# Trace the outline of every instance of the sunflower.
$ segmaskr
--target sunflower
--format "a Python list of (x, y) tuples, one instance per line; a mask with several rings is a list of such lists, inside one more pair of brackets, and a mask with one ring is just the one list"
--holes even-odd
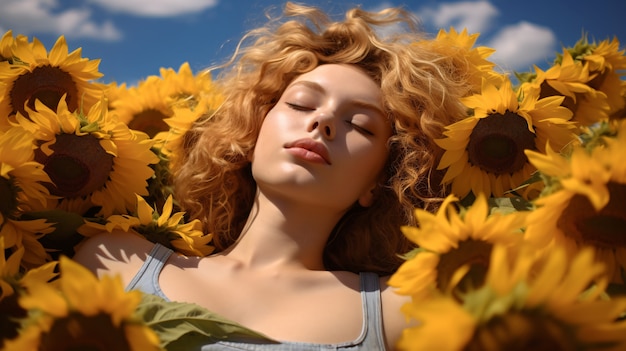
[(575, 126), (568, 121), (571, 117), (571, 112), (560, 105), (563, 97), (551, 97), (539, 99), (537, 95), (524, 94), (520, 103), (517, 95), (512, 89), (510, 81), (506, 80), (500, 88), (485, 82), (482, 88), (482, 93), (466, 97), (463, 101), (467, 107), (473, 109), (473, 115), (446, 127), (445, 138), (435, 140), (445, 151), (437, 169), (447, 169), (441, 183), (452, 184), (451, 192), (462, 198), (471, 192), (476, 195), (482, 193), (502, 197), (506, 192), (519, 186), (531, 176), (535, 169), (528, 161), (524, 153), (525, 149), (544, 151), (547, 140), (550, 140), (553, 147), (563, 147), (575, 139)]
[(143, 133), (130, 130), (125, 124), (108, 115), (105, 101), (98, 102), (85, 114), (70, 111), (62, 99), (56, 111), (50, 109), (38, 100), (35, 104), (36, 110), (29, 110), (30, 120), (18, 114), (16, 118), (19, 125), (33, 134), (39, 145), (35, 153), (35, 159), (42, 164), (53, 183), (50, 187), (50, 192), (60, 198), (50, 208), (84, 211), (93, 206), (100, 207), (98, 214), (106, 217), (115, 213), (125, 213), (135, 205), (135, 194), (147, 195), (147, 180), (154, 174), (149, 165), (158, 162), (157, 157), (151, 151), (152, 141)]
[(5, 350), (118, 350), (160, 350), (158, 336), (148, 327), (143, 324), (134, 314), (142, 296), (140, 291), (124, 291), (121, 279), (105, 276), (98, 280), (90, 271), (63, 255), (59, 260), (60, 274), (57, 288), (48, 284), (40, 283), (31, 283), (28, 293), (19, 298), (19, 303), (22, 308), (33, 312), (34, 320), (24, 322), (25, 327), (18, 338), (6, 342)]
[(45, 262), (49, 257), (42, 245), (38, 240), (43, 236), (53, 231), (52, 223), (48, 223), (44, 220), (27, 220), (22, 216), (29, 211), (36, 211), (44, 209), (48, 201), (52, 199), (47, 188), (43, 184), (51, 182), (43, 167), (44, 166), (34, 160), (34, 138), (31, 134), (19, 127), (14, 127), (0, 134), (0, 237), (4, 238), (6, 247), (12, 251), (25, 247), (24, 262), (29, 266), (36, 266)]
[(223, 97), (213, 82), (209, 71), (202, 71), (196, 74), (193, 73), (188, 63), (186, 62), (179, 67), (178, 73), (171, 68), (161, 68), (160, 72), (165, 88), (164, 94), (166, 95), (171, 106), (178, 106), (182, 105), (194, 109), (198, 106), (202, 106), (208, 110), (213, 110), (222, 103)]
[(167, 134), (172, 126), (177, 128), (176, 136), (190, 127), (186, 119), (177, 124), (177, 117), (173, 108), (180, 110), (188, 110), (194, 113), (196, 119), (204, 112), (214, 110), (221, 102), (223, 98), (213, 84), (209, 72), (203, 72), (194, 76), (188, 63), (183, 63), (177, 72), (170, 68), (161, 68), (160, 72), (161, 76), (150, 76), (135, 87), (128, 88), (126, 95), (118, 94), (120, 98), (112, 102), (112, 106), (120, 117), (130, 128), (143, 131), (154, 137), (161, 132), (157, 140), (171, 140), (171, 136)]
[(619, 48), (620, 43), (616, 37), (611, 40), (604, 40), (599, 43), (594, 42), (590, 43), (585, 36), (578, 41), (573, 47), (567, 49), (575, 59), (588, 64), (590, 74), (594, 76), (587, 84), (593, 88), (606, 94), (609, 108), (609, 114), (612, 115), (625, 107), (625, 102), (622, 95), (622, 90), (625, 83), (621, 79), (626, 69), (626, 60), (625, 51)]
[(613, 137), (606, 137), (603, 143), (589, 150), (582, 145), (573, 149), (571, 155), (563, 156), (555, 152), (542, 155), (529, 151), (528, 156), (542, 174), (551, 179), (553, 186), (534, 202), (537, 207), (528, 218), (528, 226), (525, 234), (528, 241), (539, 248), (549, 248), (555, 245), (562, 245), (568, 248), (571, 256), (583, 246), (592, 246), (596, 251), (596, 257), (605, 264), (609, 275), (614, 283), (624, 283), (624, 272), (626, 265), (626, 197), (626, 123), (622, 122), (617, 125), (617, 135)]
[[(407, 317), (416, 319), (421, 323), (405, 330), (397, 346), (399, 350), (463, 350), (467, 351), (532, 350), (620, 350), (626, 347), (626, 321), (617, 321), (626, 309), (626, 297), (607, 299), (603, 297), (606, 278), (603, 274), (603, 265), (596, 262), (592, 250), (583, 250), (569, 261), (563, 248), (557, 246), (549, 255), (541, 256), (528, 247), (524, 247), (511, 257), (511, 253), (505, 246), (495, 245), (491, 255), (491, 263), (485, 283), (482, 287), (464, 293), (461, 302), (443, 294), (430, 299), (411, 302), (402, 308)], [(442, 338), (432, 338), (438, 334)]]
[[(148, 196), (153, 200), (162, 204), (166, 196), (171, 194), (171, 177), (168, 160), (161, 148), (163, 142), (154, 136), (169, 128), (163, 120), (170, 115), (171, 110), (165, 101), (166, 97), (158, 92), (165, 87), (157, 76), (151, 76), (145, 81), (140, 83), (138, 87), (129, 87), (125, 84), (110, 83), (107, 88), (107, 98), (109, 102), (109, 113), (119, 119), (128, 126), (131, 130), (145, 132), (153, 141), (152, 150), (159, 160), (152, 164), (153, 174), (148, 181)], [(146, 97), (151, 98), (147, 103)]]
[(117, 228), (127, 232), (131, 230), (140, 234), (150, 241), (161, 244), (185, 255), (205, 257), (215, 249), (208, 245), (212, 238), (212, 234), (204, 235), (198, 219), (185, 223), (184, 212), (172, 213), (174, 206), (171, 194), (163, 206), (161, 215), (156, 208), (151, 207), (141, 196), (137, 196), (137, 203), (136, 216), (124, 215), (115, 215), (108, 217), (106, 225), (93, 222), (87, 222), (79, 230), (83, 235), (88, 236), (104, 231), (111, 232)]
[[(469, 350), (489, 350), (490, 343), (497, 349), (510, 349), (515, 345), (520, 351), (529, 348), (536, 349), (530, 345), (541, 345), (540, 349), (578, 350), (583, 349), (623, 349), (626, 345), (626, 322), (616, 322), (626, 309), (626, 297), (616, 297), (608, 300), (603, 296), (607, 282), (604, 266), (595, 260), (592, 249), (585, 248), (569, 259), (564, 248), (556, 246), (546, 255), (537, 255), (533, 248), (526, 247), (522, 250), (512, 266), (508, 265), (507, 251), (495, 247), (492, 258), (494, 263), (488, 275), (485, 291), (479, 291), (464, 297), (464, 306), (480, 324), (467, 348)], [(508, 337), (501, 338), (508, 333)]]
[(193, 109), (187, 106), (172, 106), (173, 115), (163, 120), (169, 125), (168, 131), (158, 133), (154, 138), (157, 142), (160, 151), (167, 160), (168, 163), (167, 168), (168, 173), (175, 173), (179, 167), (181, 157), (189, 152), (185, 148), (185, 134), (195, 122), (208, 112), (206, 105), (202, 104)]
[(81, 57), (81, 48), (68, 54), (68, 47), (63, 36), (59, 37), (49, 54), (40, 41), (34, 38), (31, 44), (26, 36), (17, 36), (14, 40), (8, 61), (0, 61), (0, 118), (0, 123), (6, 124), (6, 117), (19, 113), (24, 116), (29, 117), (28, 108), (35, 109), (35, 101), (39, 100), (50, 109), (55, 110), (63, 97), (69, 110), (73, 112), (79, 109), (87, 110), (99, 99), (103, 91), (103, 85), (91, 81), (102, 76), (98, 71), (99, 60), (90, 60)]
[(183, 137), (193, 123), (216, 109), (223, 99), (217, 88), (213, 83), (208, 70), (194, 75), (190, 68), (188, 63), (183, 63), (177, 72), (170, 68), (161, 68), (160, 72), (161, 76), (150, 76), (136, 87), (127, 88), (123, 86), (110, 88), (115, 97), (111, 104), (114, 113), (132, 129), (143, 131), (149, 134), (155, 142), (154, 151), (162, 160), (154, 166), (155, 175), (151, 180), (149, 186), (151, 200), (162, 206), (167, 196), (171, 194), (171, 178), (179, 164), (180, 155), (185, 154)]
[(24, 268), (29, 269), (40, 266), (53, 259), (40, 241), (44, 236), (51, 233), (55, 230), (54, 223), (49, 222), (44, 219), (35, 219), (29, 220), (4, 218), (0, 213), (0, 236), (5, 239), (7, 249), (14, 252), (22, 248), (26, 249), (24, 255), (21, 261)]
[(471, 206), (462, 214), (456, 211), (452, 203), (457, 200), (454, 196), (448, 196), (435, 214), (419, 209), (415, 209), (415, 215), (420, 227), (403, 226), (402, 230), (405, 236), (419, 246), (418, 252), (401, 265), (389, 280), (389, 285), (397, 288), (397, 294), (410, 295), (417, 299), (422, 298), (430, 293), (434, 287), (444, 292), (450, 288), (454, 273), (461, 267), (468, 267), (469, 273), (465, 284), (481, 285), (484, 273), (489, 265), (489, 258), (492, 247), (497, 243), (508, 245), (512, 249), (521, 242), (522, 237), (520, 229), (523, 225), (527, 213), (523, 210), (505, 214), (494, 210), (490, 215), (487, 200), (483, 195), (479, 195)]
[(56, 274), (54, 270), (56, 266), (56, 262), (51, 262), (41, 266), (28, 270), (24, 275), (21, 262), (24, 252), (24, 247), (21, 247), (15, 251), (7, 258), (5, 248), (6, 249), (4, 237), (0, 236), (0, 344), (0, 350), (5, 340), (12, 339), (17, 336), (20, 325), (19, 321), (27, 316), (27, 311), (18, 304), (18, 298), (19, 294), (25, 291), (26, 287), (34, 282), (48, 282), (55, 278)]
[(176, 73), (173, 69), (161, 69), (160, 73), (166, 90), (164, 94), (167, 98), (172, 114), (163, 120), (168, 126), (167, 130), (159, 132), (154, 138), (161, 154), (167, 161), (167, 175), (175, 173), (180, 164), (180, 157), (188, 152), (185, 148), (185, 135), (194, 123), (203, 118), (208, 118), (224, 100), (218, 88), (213, 84), (209, 71), (204, 71), (194, 75), (191, 70), (188, 63), (184, 63)]
[(590, 62), (575, 61), (569, 51), (564, 50), (560, 61), (556, 63), (546, 71), (542, 70), (535, 66), (536, 75), (529, 81), (522, 84), (520, 88), (528, 94), (539, 94), (540, 98), (552, 96), (564, 96), (562, 104), (573, 112), (573, 120), (583, 126), (592, 124), (608, 118), (610, 111), (607, 94), (594, 88), (590, 83), (597, 75), (589, 70)]
[(158, 133), (163, 131), (167, 131), (169, 127), (163, 120), (173, 115), (165, 93), (167, 89), (160, 78), (156, 76), (150, 76), (145, 80), (140, 82), (138, 86), (128, 87), (124, 93), (117, 93), (118, 98), (110, 103), (115, 115), (131, 129), (141, 131), (147, 134), (152, 138)]
[(490, 55), (494, 53), (495, 49), (483, 46), (475, 47), (475, 43), (479, 36), (479, 33), (469, 34), (466, 28), (460, 34), (452, 26), (448, 33), (444, 29), (440, 29), (434, 42), (440, 44), (444, 47), (453, 47), (461, 50), (456, 51), (456, 55), (461, 56), (466, 63), (468, 68), (468, 79), (474, 88), (472, 92), (479, 92), (482, 84), (482, 80), (485, 79), (491, 84), (498, 86), (503, 82), (502, 75), (494, 71), (495, 64), (487, 59)]
[(113, 112), (115, 103), (114, 102), (118, 100), (126, 94), (128, 93), (127, 83), (109, 82), (105, 87), (105, 91), (104, 95), (106, 96), (109, 106), (109, 110)]
[(42, 184), (50, 183), (50, 179), (44, 171), (43, 166), (34, 160), (35, 138), (23, 128), (15, 127), (0, 133), (0, 206), (0, 211), (4, 216), (16, 218), (20, 212), (40, 210), (45, 208), (50, 196), (48, 189)]

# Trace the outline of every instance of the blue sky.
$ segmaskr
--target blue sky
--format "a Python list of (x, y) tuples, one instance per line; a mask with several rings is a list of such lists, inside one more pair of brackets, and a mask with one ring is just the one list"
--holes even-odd
[[(158, 75), (160, 67), (178, 68), (183, 62), (189, 62), (194, 72), (223, 60), (229, 55), (244, 32), (265, 22), (264, 12), (270, 8), (281, 9), (283, 2), (274, 0), (0, 0), (0, 33), (12, 29), (14, 35), (21, 34), (37, 37), (49, 50), (60, 35), (65, 35), (70, 51), (82, 47), (82, 55), (91, 59), (102, 59), (98, 70), (105, 75), (101, 81), (133, 84), (150, 75)], [(601, 40), (617, 36), (623, 48), (626, 43), (626, 25), (622, 24), (626, 8), (626, 0), (567, 1), (541, 0), (490, 0), (468, 1), (398, 0), (384, 1), (374, 0), (352, 1), (310, 0), (306, 4), (319, 6), (336, 15), (341, 15), (345, 9), (358, 4), (368, 10), (401, 5), (417, 15), (422, 21), (425, 32), (435, 33), (441, 28), (453, 26), (459, 30), (465, 27), (472, 33), (481, 33), (477, 44), (493, 47), (498, 51), (490, 58), (506, 70), (528, 71), (535, 63), (545, 68), (562, 45), (573, 45), (585, 31), (591, 39)]]

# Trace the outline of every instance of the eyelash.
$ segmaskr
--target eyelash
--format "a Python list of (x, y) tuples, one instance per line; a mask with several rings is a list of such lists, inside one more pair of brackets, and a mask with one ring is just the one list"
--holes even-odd
[[(367, 129), (351, 122), (350, 120), (346, 120), (345, 123), (359, 132), (366, 135), (373, 136), (374, 136), (374, 133)], [(286, 102), (286, 105), (290, 108), (296, 111), (301, 112), (313, 111), (314, 109), (292, 103)]]
[(359, 132), (370, 136), (374, 136), (374, 133), (373, 133), (369, 130), (356, 124), (355, 124), (348, 120), (347, 120), (344, 122)]
[(292, 103), (286, 102), (286, 105), (290, 108), (294, 110), (302, 112), (305, 111), (311, 111), (314, 109), (303, 106)]

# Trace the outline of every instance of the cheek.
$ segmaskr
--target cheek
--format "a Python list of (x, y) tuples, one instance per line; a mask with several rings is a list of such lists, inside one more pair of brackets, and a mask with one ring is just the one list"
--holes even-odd
[(298, 119), (291, 116), (283, 110), (275, 108), (268, 113), (264, 119), (262, 123), (260, 133), (263, 133), (265, 137), (279, 136), (285, 133), (293, 130), (298, 127)]
[(354, 146), (351, 151), (352, 164), (350, 167), (358, 172), (362, 176), (367, 176), (367, 180), (376, 180), (386, 163), (389, 153), (385, 143), (363, 143), (363, 144)]
[(372, 181), (378, 180), (387, 162), (388, 156), (388, 152), (386, 148), (383, 151), (379, 151), (372, 155), (370, 163), (370, 174), (372, 174)]
[(297, 127), (293, 118), (289, 118), (283, 113), (271, 109), (263, 121), (257, 137), (255, 148), (253, 155), (253, 159), (257, 159), (261, 158), (265, 162), (274, 158), (276, 154), (283, 146), (285, 142), (289, 141), (290, 136), (293, 134), (293, 130)]
[(276, 115), (270, 111), (266, 116), (262, 123), (257, 140), (257, 147), (262, 147), (267, 143), (271, 144), (273, 140), (274, 142), (277, 136), (281, 135), (281, 134), (284, 129), (284, 123), (280, 123), (280, 119)]

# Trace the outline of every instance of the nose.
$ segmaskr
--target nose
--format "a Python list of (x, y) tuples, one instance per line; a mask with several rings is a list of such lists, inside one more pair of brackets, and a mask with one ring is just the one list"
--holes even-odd
[(328, 140), (333, 140), (335, 137), (336, 130), (332, 116), (325, 113), (319, 113), (312, 119), (310, 123), (308, 128), (308, 132), (312, 132), (317, 130), (319, 134), (323, 137)]

